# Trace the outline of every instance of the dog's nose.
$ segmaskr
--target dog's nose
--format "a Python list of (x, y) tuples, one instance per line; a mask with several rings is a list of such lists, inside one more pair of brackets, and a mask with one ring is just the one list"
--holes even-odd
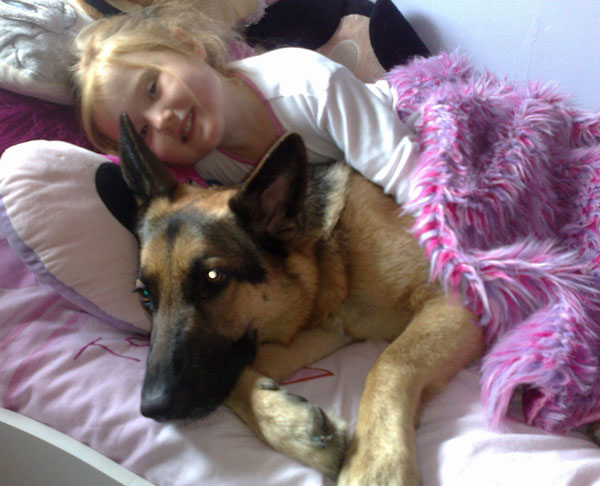
[[(184, 340), (180, 338), (161, 341), (156, 338), (147, 363), (141, 396), (141, 414), (158, 421), (198, 419), (211, 413), (224, 402), (236, 383), (244, 368), (253, 361), (257, 348), (255, 332), (249, 331), (242, 338), (235, 342), (217, 335), (195, 334), (192, 339)], [(184, 324), (174, 327), (179, 329), (184, 328)]]
[(141, 413), (146, 417), (159, 421), (167, 421), (173, 414), (172, 399), (171, 395), (164, 390), (153, 388), (148, 389), (144, 388), (143, 390), (141, 402)]

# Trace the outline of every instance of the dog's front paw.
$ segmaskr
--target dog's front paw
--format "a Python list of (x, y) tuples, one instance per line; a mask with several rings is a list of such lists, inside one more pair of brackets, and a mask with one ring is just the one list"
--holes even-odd
[[(419, 486), (419, 477), (414, 448), (410, 446), (412, 429), (405, 430), (396, 422), (387, 420), (389, 413), (387, 418), (380, 418), (376, 421), (370, 420), (358, 420), (352, 439), (349, 444), (344, 462), (338, 478), (337, 486)], [(363, 412), (362, 418), (369, 414)]]
[(299, 396), (290, 394), (269, 378), (259, 381), (252, 398), (253, 406), (258, 427), (266, 442), (274, 448), (305, 463), (315, 469), (332, 478), (336, 477), (343, 461), (347, 443), (347, 426), (343, 420), (330, 414)]
[(371, 454), (371, 453), (360, 456), (354, 454), (348, 457), (343, 465), (338, 478), (337, 486), (362, 486), (366, 485), (379, 486), (419, 486), (419, 481), (417, 471), (413, 464), (408, 461), (404, 461), (399, 457), (394, 457), (394, 451), (390, 450), (383, 454), (379, 453)]

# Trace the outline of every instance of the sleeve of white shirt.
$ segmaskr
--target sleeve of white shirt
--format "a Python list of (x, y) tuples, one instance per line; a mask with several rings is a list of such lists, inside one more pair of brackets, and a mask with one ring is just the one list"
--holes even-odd
[(392, 100), (386, 101), (384, 96), (378, 95), (346, 69), (340, 68), (332, 72), (326, 99), (319, 102), (317, 119), (320, 129), (326, 131), (343, 152), (348, 163), (370, 180), (383, 188), (385, 193), (394, 197), (399, 204), (407, 202), (413, 172), (417, 161), (419, 148), (413, 131), (400, 120), (393, 107)]

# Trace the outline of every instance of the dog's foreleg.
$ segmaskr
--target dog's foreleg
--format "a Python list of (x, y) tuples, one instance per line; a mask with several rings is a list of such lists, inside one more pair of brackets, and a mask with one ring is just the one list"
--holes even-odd
[(429, 300), (423, 308), (413, 319), (406, 330), (384, 351), (368, 374), (360, 404), (356, 426), (338, 482), (338, 486), (417, 486), (419, 480), (415, 449), (415, 428), (422, 400), (439, 389), (457, 372), (482, 353), (482, 332), (474, 323), (473, 317), (461, 307), (451, 303), (445, 296)]
[(344, 421), (324, 411), (317, 406), (296, 395), (290, 394), (275, 382), (282, 380), (303, 367), (323, 357), (349, 342), (349, 339), (336, 332), (329, 332), (318, 329), (300, 332), (289, 346), (269, 344), (260, 346), (257, 358), (252, 367), (244, 370), (226, 403), (261, 439), (276, 450), (301, 461), (331, 477), (336, 477), (344, 457), (347, 440), (347, 428)]
[(319, 327), (299, 332), (288, 346), (274, 343), (267, 343), (260, 346), (255, 360), (251, 366), (255, 370), (268, 376), (277, 382), (281, 382), (289, 377), (295, 372), (308, 365), (312, 364), (353, 341), (351, 338), (335, 330), (327, 330)]

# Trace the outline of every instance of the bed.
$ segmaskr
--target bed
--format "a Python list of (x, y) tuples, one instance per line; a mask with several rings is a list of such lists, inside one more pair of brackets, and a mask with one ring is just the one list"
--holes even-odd
[[(7, 56), (2, 67), (3, 130), (0, 165), (0, 432), (0, 484), (9, 486), (46, 484), (75, 485), (83, 484), (144, 486), (333, 485), (333, 481), (263, 445), (225, 406), (201, 421), (174, 424), (153, 422), (139, 414), (141, 385), (149, 343), (150, 324), (131, 290), (136, 268), (136, 243), (132, 235), (120, 226), (98, 198), (94, 185), (97, 168), (112, 161), (92, 151), (76, 128), (65, 85), (55, 74), (41, 81), (35, 70), (16, 70)], [(481, 362), (476, 362), (461, 372), (425, 407), (417, 432), (418, 458), (424, 486), (533, 484), (582, 486), (600, 483), (600, 450), (580, 425), (563, 434), (553, 434), (526, 423), (519, 392), (509, 401), (507, 418), (493, 428), (481, 398)], [(290, 377), (283, 386), (354, 423), (363, 380), (385, 344), (378, 341), (350, 345)], [(367, 79), (386, 70), (388, 51), (363, 32), (381, 11), (343, 10), (318, 12), (333, 31), (305, 33), (306, 48), (320, 48)], [(27, 3), (48, 30), (65, 35), (38, 40), (47, 50), (58, 49), (71, 34), (112, 3), (45, 1)], [(241, 14), (254, 37), (276, 39), (291, 32), (288, 26), (281, 33), (282, 19), (297, 17), (297, 0), (279, 0), (275, 2), (248, 2)], [(1, 18), (20, 27), (26, 25), (28, 10), (6, 1)], [(424, 46), (412, 37), (411, 51), (400, 55), (425, 55)], [(112, 2), (120, 7), (137, 2)], [(42, 62), (33, 53), (31, 63)], [(63, 30), (47, 28), (61, 24)]]

